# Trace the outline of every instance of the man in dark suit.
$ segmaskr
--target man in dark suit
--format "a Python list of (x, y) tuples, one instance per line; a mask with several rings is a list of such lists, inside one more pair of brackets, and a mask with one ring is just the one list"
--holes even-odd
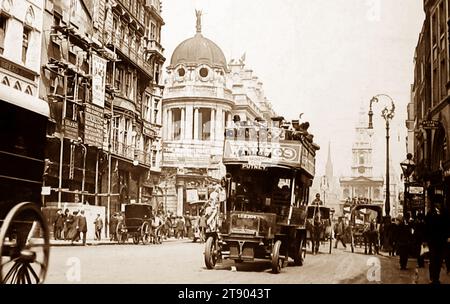
[(427, 214), (425, 218), (425, 231), (426, 241), (429, 248), (430, 259), (429, 268), (430, 279), (432, 284), (440, 284), (440, 272), (445, 253), (449, 231), (449, 222), (450, 222), (448, 210), (442, 206), (442, 202), (437, 197), (433, 197), (431, 210)]
[(54, 223), (54, 236), (55, 240), (59, 240), (62, 239), (61, 234), (63, 233), (61, 233), (64, 227), (64, 224), (65, 218), (63, 214), (61, 209), (58, 209)]
[(78, 218), (77, 227), (77, 229), (79, 236), (82, 232), (83, 234), (83, 239), (82, 237), (83, 242), (83, 246), (86, 245), (86, 241), (87, 225), (87, 221), (84, 213), (86, 213), (82, 209)]

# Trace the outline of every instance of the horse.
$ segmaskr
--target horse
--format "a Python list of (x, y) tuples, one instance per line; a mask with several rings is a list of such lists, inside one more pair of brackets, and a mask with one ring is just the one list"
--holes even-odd
[(319, 251), (320, 244), (324, 230), (324, 226), (322, 221), (320, 212), (315, 212), (312, 223), (310, 222), (307, 223), (307, 229), (308, 231), (309, 229), (312, 246), (312, 253), (316, 255)]
[[(365, 250), (365, 254), (372, 254), (372, 245), (373, 245), (375, 253), (375, 254), (379, 254), (379, 233), (377, 229), (376, 225), (373, 221), (364, 229), (363, 234), (363, 235)], [(367, 247), (369, 247), (369, 251), (367, 251)]]

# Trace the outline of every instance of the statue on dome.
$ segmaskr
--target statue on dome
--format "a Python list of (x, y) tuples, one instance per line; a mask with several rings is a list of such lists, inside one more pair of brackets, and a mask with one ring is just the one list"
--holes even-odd
[(197, 33), (201, 33), (201, 19), (202, 11), (200, 10), (195, 10), (196, 14), (196, 27)]

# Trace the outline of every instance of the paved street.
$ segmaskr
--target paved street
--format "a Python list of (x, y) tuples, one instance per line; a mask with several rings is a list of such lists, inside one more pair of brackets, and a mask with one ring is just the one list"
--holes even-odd
[[(272, 274), (268, 263), (263, 261), (237, 266), (234, 271), (234, 262), (226, 261), (214, 270), (207, 270), (204, 265), (203, 258), (204, 244), (194, 243), (186, 240), (169, 240), (160, 245), (121, 245), (67, 246), (53, 247), (51, 253), (51, 263), (46, 283), (150, 283), (154, 284), (163, 283), (224, 283), (262, 283), (285, 284), (298, 283), (302, 284), (319, 283), (330, 284), (365, 283), (392, 283), (411, 284), (415, 282), (422, 284), (428, 283), (428, 272), (420, 268), (417, 279), (415, 275), (415, 261), (409, 260), (408, 271), (400, 271), (398, 265), (398, 257), (377, 256), (380, 262), (378, 267), (377, 263), (368, 266), (368, 259), (372, 257), (359, 252), (352, 254), (349, 250), (335, 249), (331, 255), (326, 252), (327, 246), (322, 246), (322, 252), (317, 255), (307, 255), (304, 266), (298, 267), (290, 265), (282, 270), (280, 274)], [(442, 271), (441, 277), (442, 283), (450, 283), (449, 276)], [(380, 281), (376, 277), (377, 272), (369, 271), (381, 269)], [(372, 279), (368, 281), (368, 273), (372, 273)]]

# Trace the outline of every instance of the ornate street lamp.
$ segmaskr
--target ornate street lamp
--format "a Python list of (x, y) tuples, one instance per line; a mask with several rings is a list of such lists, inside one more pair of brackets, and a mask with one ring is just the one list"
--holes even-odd
[(372, 104), (379, 101), (379, 97), (387, 97), (391, 103), (390, 107), (387, 106), (382, 110), (381, 115), (386, 121), (386, 193), (385, 210), (386, 216), (390, 216), (390, 186), (389, 163), (389, 137), (390, 121), (393, 119), (395, 111), (395, 105), (393, 99), (389, 96), (385, 94), (379, 94), (375, 96), (370, 100), (369, 114), (368, 112), (369, 118), (369, 124), (368, 129), (373, 129), (372, 116), (373, 118)]
[(404, 183), (405, 187), (404, 194), (404, 202), (403, 213), (405, 216), (407, 211), (407, 207), (409, 207), (409, 201), (407, 201), (407, 198), (409, 198), (409, 187), (410, 183), (409, 179), (413, 172), (414, 172), (416, 165), (413, 160), (412, 161), (413, 155), (410, 153), (407, 154), (407, 159), (403, 161), (400, 165), (402, 169), (404, 178)]

